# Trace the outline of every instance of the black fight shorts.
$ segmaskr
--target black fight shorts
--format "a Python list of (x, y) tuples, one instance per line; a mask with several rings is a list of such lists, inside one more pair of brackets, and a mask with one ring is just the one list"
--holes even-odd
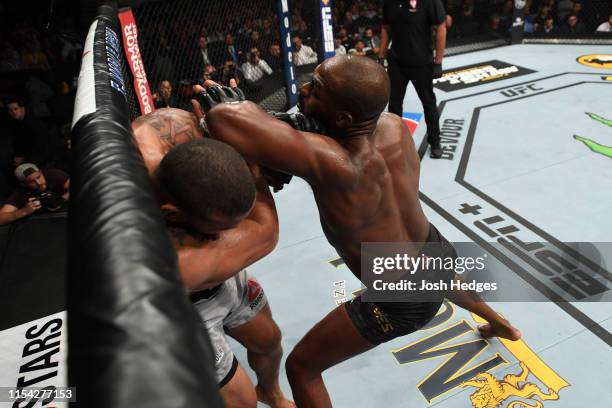
[[(420, 329), (428, 323), (437, 313), (444, 299), (444, 293), (440, 293), (439, 297), (427, 302), (363, 302), (360, 295), (344, 304), (349, 317), (361, 335), (374, 346), (411, 333)], [(456, 252), (450, 243), (439, 232), (431, 223), (427, 240), (428, 244), (423, 252), (424, 255), (457, 258)]]

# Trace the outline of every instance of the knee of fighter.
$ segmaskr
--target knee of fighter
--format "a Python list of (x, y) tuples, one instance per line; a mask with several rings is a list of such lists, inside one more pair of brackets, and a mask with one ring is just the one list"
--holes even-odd
[(261, 336), (259, 340), (252, 345), (250, 351), (260, 354), (271, 354), (279, 350), (281, 346), (281, 341), (282, 337), (280, 329), (276, 325), (270, 326), (272, 327), (267, 328), (265, 334)]
[(285, 365), (286, 371), (288, 376), (294, 376), (303, 373), (307, 372), (309, 369), (308, 364), (308, 360), (307, 356), (302, 353), (298, 347), (291, 352), (288, 356)]

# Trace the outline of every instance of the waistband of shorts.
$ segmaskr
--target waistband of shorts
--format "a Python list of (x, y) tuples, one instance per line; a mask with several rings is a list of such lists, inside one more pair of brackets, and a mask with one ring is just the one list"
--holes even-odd
[(429, 227), (428, 234), (426, 241), (427, 242), (439, 242), (441, 237), (439, 232), (435, 226), (431, 223), (429, 223)]
[(189, 298), (192, 303), (196, 303), (201, 300), (209, 299), (215, 295), (219, 290), (222, 286), (222, 284), (220, 284), (212, 288), (194, 292), (189, 295)]

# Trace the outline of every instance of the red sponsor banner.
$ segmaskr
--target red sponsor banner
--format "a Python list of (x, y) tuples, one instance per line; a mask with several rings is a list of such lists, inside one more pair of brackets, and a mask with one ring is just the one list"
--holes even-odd
[(130, 7), (119, 12), (119, 17), (123, 38), (123, 46), (134, 80), (134, 87), (138, 100), (142, 114), (146, 114), (155, 110), (152, 94), (148, 82), (144, 66), (138, 44), (138, 34), (134, 16)]

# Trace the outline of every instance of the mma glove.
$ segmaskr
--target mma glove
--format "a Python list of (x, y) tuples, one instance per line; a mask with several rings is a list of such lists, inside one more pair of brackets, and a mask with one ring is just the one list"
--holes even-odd
[(198, 95), (199, 101), (206, 114), (215, 106), (222, 103), (238, 103), (245, 100), (245, 94), (238, 88), (233, 88), (226, 86), (217, 86), (209, 88)]
[(437, 79), (442, 77), (442, 64), (440, 63), (441, 64), (434, 63), (433, 66), (433, 79)]
[(288, 124), (297, 130), (302, 131), (314, 133), (325, 134), (325, 128), (320, 122), (313, 118), (305, 115), (301, 112), (293, 113), (276, 112), (272, 112), (271, 115), (277, 119), (282, 121)]

